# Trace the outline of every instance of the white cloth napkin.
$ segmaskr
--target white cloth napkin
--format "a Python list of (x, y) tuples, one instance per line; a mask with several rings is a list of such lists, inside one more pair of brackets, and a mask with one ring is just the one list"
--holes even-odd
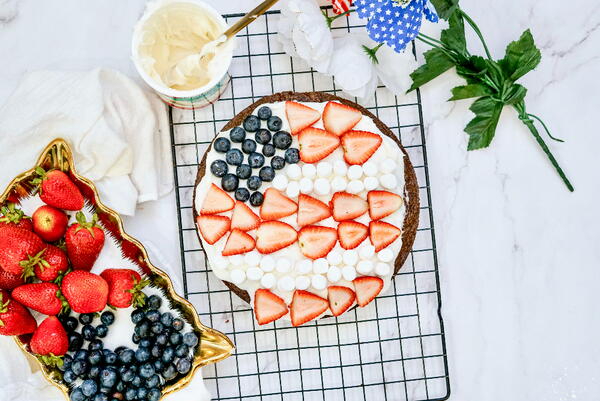
[(0, 110), (0, 156), (2, 171), (0, 179), (0, 187), (4, 188), (14, 176), (32, 166), (43, 148), (52, 140), (58, 137), (66, 139), (72, 147), (78, 172), (96, 183), (103, 201), (123, 215), (134, 215), (137, 203), (156, 199), (172, 190), (172, 167), (166, 107), (155, 95), (144, 91), (128, 77), (116, 71), (105, 69), (96, 69), (88, 72), (45, 71), (33, 72), (26, 75), (14, 93)]

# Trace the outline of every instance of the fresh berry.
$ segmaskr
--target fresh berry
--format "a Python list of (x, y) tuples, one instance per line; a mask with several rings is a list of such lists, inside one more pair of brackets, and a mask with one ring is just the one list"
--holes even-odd
[(120, 308), (126, 308), (132, 306), (136, 307), (144, 305), (146, 298), (145, 294), (141, 291), (150, 283), (146, 280), (143, 280), (138, 272), (128, 269), (106, 269), (100, 275), (108, 284), (109, 289), (108, 298), (108, 304), (113, 307)]
[(247, 179), (251, 176), (252, 172), (252, 167), (248, 164), (240, 164), (236, 169), (236, 175), (237, 175), (239, 179)]
[(179, 374), (184, 375), (188, 373), (191, 369), (191, 362), (189, 358), (182, 358), (178, 360), (176, 365), (177, 371)]
[(79, 388), (81, 389), (83, 393), (86, 397), (90, 397), (92, 396), (96, 393), (98, 389), (97, 384), (94, 380), (88, 379), (83, 381), (83, 382)]
[(223, 177), (226, 173), (227, 175), (228, 171), (229, 167), (225, 161), (221, 160), (216, 160), (211, 163), (210, 168), (212, 174), (218, 177)]
[(334, 228), (318, 226), (305, 226), (298, 232), (298, 240), (301, 252), (305, 256), (312, 259), (318, 259), (324, 257), (335, 247), (337, 240), (337, 232)]
[(263, 181), (267, 182), (271, 182), (274, 178), (275, 176), (275, 172), (273, 168), (268, 166), (264, 166), (266, 167), (262, 167), (259, 171), (259, 178)]
[(0, 268), (0, 289), (11, 290), (25, 283), (21, 274), (16, 275), (9, 273), (4, 270)]
[(300, 160), (300, 154), (298, 149), (294, 148), (290, 148), (285, 151), (285, 161), (290, 164), (295, 164), (299, 162)]
[(101, 321), (104, 325), (109, 326), (113, 324), (115, 319), (115, 316), (113, 312), (109, 311), (106, 311), (102, 313), (100, 317)]
[(29, 256), (34, 257), (44, 248), (44, 244), (40, 238), (31, 231), (8, 225), (0, 227), (0, 248), (3, 252), (0, 252), (0, 268), (13, 275), (21, 275), (23, 272), (22, 262), (27, 261)]
[(248, 160), (250, 167), (255, 168), (259, 168), (263, 166), (265, 162), (265, 157), (261, 154), (256, 152), (252, 152), (248, 157)]
[(98, 217), (95, 213), (91, 221), (88, 223), (85, 216), (81, 211), (76, 214), (77, 223), (72, 224), (68, 229), (66, 233), (65, 240), (68, 257), (74, 270), (84, 270), (88, 271), (92, 268), (100, 253), (104, 245), (105, 240), (105, 236), (104, 232), (97, 224)]
[(243, 156), (242, 152), (238, 149), (230, 149), (226, 154), (226, 161), (228, 164), (238, 166), (242, 164), (243, 160)]
[(249, 115), (251, 116), (246, 117), (243, 123), (243, 125), (244, 129), (248, 132), (255, 132), (259, 130), (261, 126), (261, 122), (259, 118), (258, 117), (254, 115)]
[(255, 292), (254, 303), (254, 311), (256, 319), (259, 325), (262, 325), (270, 323), (280, 318), (288, 313), (288, 308), (284, 300), (267, 289), (259, 289)]
[(290, 101), (286, 101), (286, 116), (288, 120), (292, 134), (295, 135), (304, 129), (311, 126), (321, 118), (320, 112), (301, 103)]
[(296, 242), (297, 238), (297, 232), (293, 227), (286, 223), (279, 221), (263, 221), (260, 225), (256, 233), (256, 247), (259, 252), (263, 254), (269, 254), (284, 248)]
[(64, 276), (61, 287), (61, 291), (67, 300), (72, 310), (78, 313), (92, 313), (102, 311), (106, 306), (108, 298), (108, 293), (109, 289), (108, 284), (103, 278), (95, 274), (79, 270), (75, 270)]
[[(76, 332), (73, 332), (68, 335), (69, 339), (69, 351), (72, 352), (76, 352), (80, 350), (83, 344), (83, 339), (82, 335)], [(73, 365), (73, 369), (75, 370), (75, 368)]]
[(296, 327), (316, 318), (319, 316), (329, 308), (329, 302), (325, 299), (307, 291), (301, 290), (295, 290), (290, 308), (290, 314), (292, 325)]
[(238, 229), (233, 229), (231, 233), (228, 238), (222, 253), (223, 256), (230, 256), (234, 255), (241, 254), (251, 251), (255, 246), (255, 240), (249, 235), (243, 231)]
[(260, 219), (245, 203), (238, 201), (235, 206), (233, 212), (231, 220), (231, 229), (239, 229), (243, 231), (249, 231), (257, 228), (260, 223)]
[(264, 220), (276, 220), (294, 214), (298, 209), (298, 205), (293, 201), (285, 196), (279, 191), (273, 188), (270, 188), (265, 191), (264, 198), (264, 202), (261, 207), (260, 212), (260, 217)]
[(25, 334), (33, 333), (35, 331), (37, 324), (28, 309), (15, 300), (11, 299), (7, 291), (0, 290), (0, 335), (13, 336), (19, 336)]
[(324, 130), (317, 128), (307, 128), (299, 133), (299, 151), (301, 160), (306, 163), (314, 163), (319, 161), (331, 154), (334, 150), (338, 148), (340, 141), (339, 137)]
[(236, 200), (244, 202), (249, 200), (250, 196), (250, 193), (248, 189), (244, 188), (238, 188), (235, 192), (235, 198)]
[(185, 344), (190, 347), (195, 347), (198, 343), (199, 342), (198, 337), (195, 333), (191, 332), (187, 332), (189, 333), (184, 334), (183, 339), (184, 344)]
[(228, 152), (231, 148), (231, 144), (229, 140), (223, 137), (219, 137), (215, 139), (214, 143), (214, 147), (216, 151), (220, 153), (224, 153)]
[(270, 131), (275, 132), (280, 130), (282, 126), (282, 119), (277, 116), (271, 116), (267, 121), (267, 126)]
[(37, 254), (33, 257), (29, 256), (27, 261), (21, 263), (23, 270), (22, 275), (25, 279), (36, 276), (39, 280), (49, 282), (54, 281), (63, 273), (68, 269), (69, 265), (67, 256), (63, 250), (53, 245), (46, 244), (44, 248)]
[(78, 188), (68, 175), (59, 170), (44, 171), (41, 167), (37, 167), (36, 172), (40, 177), (33, 180), (34, 185), (39, 185), (39, 195), (42, 201), (49, 205), (61, 209), (74, 211), (82, 209), (84, 205), (84, 200), (83, 196)]
[(76, 330), (79, 324), (78, 320), (75, 317), (62, 315), (59, 319), (63, 324), (63, 325), (67, 331), (68, 332), (72, 332)]
[(177, 331), (181, 331), (183, 329), (184, 325), (184, 323), (182, 319), (176, 318), (174, 320), (173, 318), (172, 328)]
[(330, 286), (328, 289), (328, 295), (329, 307), (331, 311), (333, 316), (338, 316), (345, 312), (354, 302), (356, 297), (354, 291), (348, 287), (340, 286)]
[(22, 210), (16, 207), (14, 203), (10, 202), (5, 206), (3, 206), (0, 210), (2, 214), (0, 218), (0, 227), (10, 225), (8, 226), (13, 226), (31, 231), (33, 230), (33, 226), (31, 218), (28, 216), (26, 216)]
[(35, 331), (29, 344), (32, 352), (38, 355), (45, 364), (54, 366), (62, 364), (62, 356), (67, 353), (69, 344), (67, 334), (58, 318), (51, 316), (43, 320)]
[(337, 230), (340, 244), (342, 248), (347, 249), (354, 249), (359, 245), (367, 238), (369, 229), (364, 225), (355, 221), (342, 221), (338, 226)]
[(108, 328), (106, 325), (102, 324), (101, 324), (96, 327), (97, 336), (100, 338), (105, 338), (108, 332)]
[(268, 120), (272, 115), (272, 110), (267, 106), (263, 106), (259, 108), (257, 113), (258, 117), (262, 120)]
[(32, 218), (34, 232), (40, 236), (44, 241), (53, 242), (63, 237), (67, 229), (68, 217), (64, 212), (51, 206), (45, 205), (40, 207), (33, 213)]
[(200, 212), (202, 214), (215, 214), (227, 211), (233, 209), (235, 203), (233, 199), (224, 191), (220, 188), (212, 183), (203, 202)]
[(82, 335), (85, 340), (92, 341), (96, 338), (97, 332), (96, 333), (96, 328), (88, 324), (87, 324), (82, 327)]
[(325, 106), (323, 113), (323, 123), (325, 130), (338, 136), (341, 136), (355, 127), (358, 122), (362, 119), (362, 113), (359, 111), (349, 106), (331, 101)]
[(344, 160), (351, 165), (361, 165), (367, 161), (376, 151), (382, 143), (382, 139), (380, 135), (364, 131), (350, 131), (342, 136), (341, 139), (342, 146), (344, 153)]
[(251, 176), (248, 180), (246, 184), (247, 184), (248, 188), (249, 189), (254, 191), (259, 189), (260, 188), (262, 184), (262, 180), (257, 176)]
[(261, 129), (256, 132), (255, 137), (256, 142), (260, 144), (264, 145), (268, 144), (271, 140), (272, 136), (269, 130), (265, 129)]
[(221, 185), (224, 190), (228, 192), (232, 192), (236, 190), (238, 188), (239, 184), (239, 180), (237, 176), (233, 174), (229, 173), (222, 177), (221, 181)]
[(246, 133), (244, 129), (240, 127), (235, 127), (230, 131), (229, 135), (232, 142), (239, 143), (243, 142), (246, 136)]
[(58, 297), (59, 291), (59, 286), (53, 283), (34, 283), (30, 284), (25, 284), (14, 289), (12, 293), (12, 297), (23, 305), (33, 310), (49, 316), (53, 316), (58, 315), (63, 307), (62, 300)]
[(369, 214), (372, 220), (378, 220), (390, 215), (400, 208), (403, 203), (402, 197), (394, 193), (386, 191), (370, 191), (367, 196), (369, 207)]
[(276, 151), (275, 147), (271, 144), (267, 144), (263, 146), (262, 150), (262, 154), (267, 157), (271, 157), (275, 155)]
[(368, 211), (368, 203), (357, 195), (350, 194), (345, 192), (338, 192), (333, 195), (330, 205), (332, 209), (334, 220), (338, 221), (351, 220), (358, 218)]
[(276, 170), (280, 170), (284, 168), (285, 166), (285, 160), (283, 157), (279, 156), (274, 156), (271, 160), (271, 167)]
[(287, 132), (283, 131), (279, 131), (273, 135), (273, 142), (274, 146), (278, 149), (284, 150), (289, 148), (291, 146), (292, 142), (292, 136)]
[(383, 289), (384, 283), (382, 279), (378, 277), (363, 276), (355, 279), (353, 281), (355, 287), (356, 299), (359, 306), (363, 307), (370, 303), (381, 291)]
[(251, 139), (245, 139), (242, 144), (242, 151), (247, 154), (249, 154), (256, 151), (257, 145), (255, 141)]
[(258, 207), (262, 205), (264, 200), (264, 197), (262, 193), (258, 192), (255, 192), (251, 194), (250, 199), (250, 204), (255, 207)]
[(298, 209), (297, 222), (300, 227), (304, 226), (314, 224), (331, 216), (331, 211), (328, 205), (319, 200), (304, 194), (300, 194), (298, 200)]
[(369, 234), (371, 243), (375, 247), (375, 251), (378, 252), (385, 248), (396, 240), (401, 234), (401, 230), (395, 226), (391, 224), (385, 222), (377, 221), (372, 221), (369, 225)]
[(95, 317), (95, 314), (93, 313), (84, 313), (79, 316), (79, 322), (85, 325), (88, 325), (92, 323)]

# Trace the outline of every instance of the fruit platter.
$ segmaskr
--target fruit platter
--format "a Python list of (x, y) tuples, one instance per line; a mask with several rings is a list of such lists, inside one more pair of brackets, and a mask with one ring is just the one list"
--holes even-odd
[(35, 167), (15, 178), (0, 198), (0, 335), (13, 336), (21, 349), (36, 360), (45, 377), (73, 401), (143, 400), (156, 401), (188, 384), (198, 367), (224, 359), (233, 352), (233, 344), (225, 335), (202, 324), (193, 306), (177, 294), (169, 277), (151, 263), (144, 246), (125, 232), (120, 216), (101, 202), (93, 183), (76, 173), (71, 151), (65, 141), (57, 138), (44, 150)]

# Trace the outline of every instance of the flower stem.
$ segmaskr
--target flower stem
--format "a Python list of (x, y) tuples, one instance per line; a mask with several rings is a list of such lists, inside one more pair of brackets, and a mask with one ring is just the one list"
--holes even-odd
[(436, 43), (441, 46), (444, 46), (444, 43), (439, 40), (419, 32), (417, 35), (417, 38), (423, 38), (435, 43)]
[(544, 122), (541, 118), (533, 114), (529, 113), (527, 113), (528, 116), (533, 118), (535, 119), (542, 125), (546, 132), (549, 137), (555, 141), (559, 142), (564, 143), (565, 141), (559, 138), (557, 138), (552, 135), (551, 134), (548, 128)]
[(485, 52), (489, 60), (493, 60), (491, 54), (483, 37), (482, 33), (477, 25), (463, 10), (459, 8), (458, 11), (464, 18), (472, 28), (475, 32), (479, 38), (483, 46)]
[(372, 48), (367, 47), (369, 46), (363, 45), (362, 47), (366, 54), (367, 54), (374, 64), (378, 64), (380, 62), (379, 61), (376, 55), (377, 51), (384, 45), (383, 41), (382, 43), (380, 43), (376, 46)]
[(332, 27), (333, 22), (337, 19), (341, 17), (346, 16), (350, 14), (356, 10), (352, 9), (349, 9), (349, 10), (345, 12), (338, 15), (333, 16), (333, 17), (328, 15), (326, 10), (322, 10), (322, 13), (326, 20), (327, 25), (330, 30)]

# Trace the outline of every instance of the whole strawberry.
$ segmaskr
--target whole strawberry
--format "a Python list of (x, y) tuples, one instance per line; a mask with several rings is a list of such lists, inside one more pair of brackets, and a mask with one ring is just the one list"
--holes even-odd
[(25, 284), (14, 289), (11, 295), (13, 299), (19, 302), (23, 305), (35, 311), (51, 316), (58, 315), (63, 307), (63, 303), (59, 297), (59, 286), (53, 283), (33, 283), (31, 284)]
[(39, 260), (34, 267), (34, 274), (40, 281), (48, 282), (57, 280), (60, 276), (66, 272), (69, 266), (66, 253), (58, 247), (48, 244), (45, 248), (44, 252)]
[(10, 298), (8, 292), (0, 289), (0, 335), (17, 336), (34, 332), (36, 328), (37, 324), (28, 309), (16, 301)]
[(65, 355), (68, 350), (68, 339), (67, 334), (61, 322), (54, 316), (50, 316), (43, 321), (35, 331), (29, 344), (31, 351), (39, 357), (44, 364), (52, 366), (62, 366), (62, 360), (61, 356)]
[(101, 277), (95, 274), (80, 270), (75, 270), (65, 275), (62, 281), (61, 287), (61, 291), (73, 311), (79, 313), (92, 313), (101, 311), (106, 307), (109, 287), (106, 281)]
[(146, 296), (141, 290), (150, 283), (146, 280), (142, 280), (140, 274), (134, 270), (126, 269), (107, 269), (100, 274), (105, 279), (109, 286), (108, 304), (114, 307), (121, 308), (126, 308), (132, 306), (138, 307), (144, 305)]
[(58, 240), (63, 237), (66, 231), (68, 222), (68, 216), (63, 211), (48, 205), (43, 205), (36, 210), (32, 215), (33, 231), (41, 237), (45, 242), (53, 242)]
[(98, 257), (104, 245), (105, 237), (103, 230), (97, 224), (98, 218), (95, 213), (91, 222), (87, 222), (85, 216), (82, 212), (78, 212), (76, 216), (77, 222), (71, 225), (67, 230), (65, 240), (67, 249), (67, 253), (73, 269), (90, 271)]
[(84, 200), (83, 196), (78, 188), (68, 175), (59, 170), (51, 170), (47, 172), (42, 167), (36, 167), (36, 173), (40, 176), (32, 181), (32, 183), (39, 186), (39, 197), (47, 204), (61, 209), (74, 211), (81, 210), (84, 205)]
[(44, 244), (40, 238), (32, 232), (24, 229), (11, 226), (0, 227), (0, 267), (9, 273), (16, 275), (20, 275), (24, 272), (20, 262), (29, 260), (29, 256), (35, 256), (43, 249)]
[(21, 275), (15, 275), (7, 272), (0, 268), (0, 289), (11, 290), (23, 284), (24, 284), (24, 280)]
[(0, 218), (0, 226), (13, 226), (31, 231), (32, 231), (33, 227), (32, 221), (30, 217), (25, 215), (23, 211), (15, 206), (15, 204), (11, 202), (1, 208), (0, 211), (3, 214)]

